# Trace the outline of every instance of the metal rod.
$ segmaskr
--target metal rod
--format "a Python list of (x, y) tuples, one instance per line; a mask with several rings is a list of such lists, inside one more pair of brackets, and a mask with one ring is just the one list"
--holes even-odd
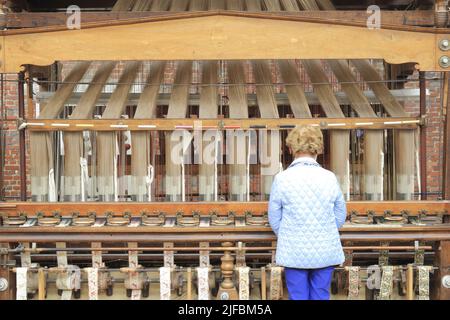
[[(420, 173), (421, 195), (421, 200), (427, 200), (427, 160), (426, 143), (427, 145), (426, 125), (420, 127)], [(423, 118), (426, 114), (426, 87), (425, 72), (419, 72), (420, 101), (420, 116)]]
[[(86, 251), (100, 251), (104, 252), (111, 251), (183, 251), (204, 251), (206, 248), (198, 247), (175, 247), (171, 248), (157, 247), (137, 247), (131, 249), (127, 247), (113, 247), (111, 248), (104, 247), (100, 248), (24, 248), (23, 252), (41, 253), (42, 252), (49, 252)], [(392, 251), (415, 250), (419, 249), (422, 250), (432, 250), (433, 246), (421, 246), (417, 247), (413, 246), (350, 246), (348, 247), (343, 247), (344, 250), (360, 251), (369, 250), (388, 250)], [(241, 249), (238, 247), (208, 247), (207, 251), (235, 251)], [(276, 250), (276, 246), (272, 246), (268, 247), (245, 247), (245, 251), (257, 251)]]
[(384, 118), (371, 117), (367, 118), (321, 118), (299, 119), (291, 118), (269, 119), (252, 118), (250, 119), (232, 119), (228, 118), (220, 119), (196, 119), (192, 118), (178, 119), (88, 119), (81, 120), (71, 119), (37, 119), (19, 122), (18, 127), (19, 130), (27, 129), (31, 131), (109, 131), (163, 131), (186, 130), (234, 130), (238, 129), (243, 130), (290, 130), (299, 125), (309, 125), (316, 126), (324, 130), (337, 130), (360, 129), (370, 130), (389, 129), (394, 129), (398, 130), (407, 129), (415, 129), (422, 125), (423, 120), (415, 117), (389, 118)]
[[(25, 133), (22, 129), (19, 133), (19, 142), (20, 164), (19, 162), (20, 170), (20, 197), (21, 201), (27, 201), (27, 192), (26, 169), (26, 140)], [(25, 80), (25, 75), (23, 71), (18, 74), (19, 81), (18, 82), (18, 98), (19, 108), (18, 112), (19, 118), (25, 120), (25, 94), (24, 90)]]

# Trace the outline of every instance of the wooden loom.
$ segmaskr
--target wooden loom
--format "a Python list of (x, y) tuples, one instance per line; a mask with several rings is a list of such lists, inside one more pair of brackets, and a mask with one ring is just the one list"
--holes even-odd
[[(405, 112), (396, 90), (390, 90), (374, 67), (363, 57), (393, 59), (387, 52), (377, 52), (372, 56), (333, 52), (332, 60), (317, 47), (306, 55), (288, 53), (302, 37), (309, 43), (306, 35), (296, 34), (284, 49), (261, 51), (256, 34), (246, 34), (255, 44), (247, 43), (245, 51), (228, 27), (245, 25), (248, 19), (261, 26), (277, 28), (278, 33), (265, 35), (271, 41), (301, 26), (333, 25), (339, 34), (347, 32), (324, 14), (318, 18), (302, 16), (305, 12), (334, 9), (329, 1), (118, 1), (112, 8), (118, 12), (149, 12), (154, 15), (105, 27), (100, 20), (72, 35), (85, 42), (84, 32), (102, 33), (134, 31), (151, 40), (157, 51), (115, 49), (115, 54), (125, 61), (123, 65), (113, 61), (91, 62), (106, 59), (108, 52), (99, 46), (90, 48), (91, 56), (78, 53), (68, 59), (57, 50), (52, 58), (38, 55), (43, 61), (21, 54), (18, 44), (26, 40), (28, 30), (3, 32), (7, 55), (3, 68), (14, 68), (16, 57), (22, 57), (21, 64), (40, 64), (47, 59), (76, 61), (56, 91), (42, 105), (39, 118), (20, 121), (19, 128), (30, 132), (31, 150), (32, 202), (0, 204), (1, 222), (0, 242), (5, 244), (1, 252), (0, 276), (12, 284), (17, 277), (20, 283), (0, 292), (0, 298), (43, 298), (45, 290), (53, 297), (96, 298), (87, 294), (86, 287), (102, 294), (122, 296), (121, 289), (131, 298), (170, 298), (176, 293), (186, 298), (282, 298), (280, 269), (273, 261), (275, 238), (267, 224), (267, 203), (249, 200), (267, 200), (273, 174), (264, 175), (264, 168), (289, 164), (289, 160), (276, 137), (300, 123), (321, 126), (330, 140), (323, 163), (335, 172), (348, 199), (355, 188), (351, 183), (350, 134), (354, 129), (365, 130), (363, 172), (361, 200), (374, 200), (378, 202), (348, 202), (348, 224), (341, 231), (347, 258), (345, 265), (337, 271), (332, 290), (338, 297), (361, 298), (362, 293), (349, 285), (371, 264), (378, 264), (386, 279), (393, 266), (399, 278), (397, 291), (364, 290), (365, 297), (371, 299), (408, 294), (407, 299), (414, 299), (414, 286), (421, 287), (419, 298), (427, 298), (425, 283), (406, 277), (406, 273), (432, 272), (432, 298), (449, 299), (449, 290), (441, 280), (448, 274), (449, 230), (449, 201), (381, 201), (414, 199), (416, 167), (414, 134), (425, 122)], [(401, 39), (424, 37), (422, 50), (433, 54), (421, 54), (419, 62), (404, 56), (404, 49), (391, 46), (401, 63), (417, 62), (426, 71), (446, 71), (435, 60), (435, 42), (447, 37), (445, 31), (420, 26), (410, 27), (399, 23), (381, 27)], [(188, 162), (191, 143), (184, 144), (182, 136), (207, 131), (215, 138), (193, 146), (210, 155), (213, 161), (194, 165)], [(395, 175), (390, 176), (393, 191), (387, 191), (384, 168), (387, 129), (396, 134), (393, 141)], [(64, 171), (55, 166), (55, 143), (60, 143), (53, 131), (64, 134)], [(250, 164), (257, 141), (271, 156), (269, 163)], [(226, 139), (234, 140), (232, 161), (223, 164), (219, 161)], [(61, 32), (56, 25), (53, 30), (33, 30), (37, 39), (42, 36), (51, 51), (52, 37)], [(249, 293), (240, 289), (232, 275), (248, 275), (247, 265), (251, 270)], [(179, 39), (180, 21), (185, 22), (184, 28), (197, 36), (189, 45)], [(144, 79), (133, 105), (130, 90), (138, 77)], [(88, 81), (87, 88), (77, 101), (72, 102), (76, 85)], [(349, 33), (365, 31), (356, 19), (344, 26)], [(129, 130), (131, 138), (131, 155), (127, 156), (122, 137)], [(332, 72), (344, 93), (341, 99), (328, 75)], [(69, 119), (57, 119), (68, 104), (74, 107)], [(301, 79), (308, 79), (314, 90), (314, 98), (306, 91)], [(82, 262), (92, 264), (79, 278), (75, 277)], [(148, 37), (160, 28), (169, 29), (165, 37)], [(270, 129), (270, 134), (253, 141), (250, 132), (265, 132)], [(101, 91), (111, 82), (117, 82), (109, 95)], [(106, 107), (98, 113), (102, 119), (94, 119), (94, 109), (102, 104)], [(364, 80), (372, 96), (359, 85), (357, 74)], [(205, 274), (210, 283), (208, 288), (198, 286)], [(54, 183), (55, 175), (65, 176), (61, 187)], [(128, 257), (128, 265), (112, 263), (118, 258)], [(374, 112), (373, 104), (383, 105), (382, 114)], [(342, 105), (350, 106), (358, 117), (353, 117)], [(433, 46), (426, 47), (429, 32), (433, 38)], [(181, 142), (181, 147), (175, 157), (170, 154)], [(78, 285), (63, 286), (64, 279)], [(133, 119), (122, 118), (125, 112)], [(130, 179), (125, 181), (128, 166)], [(89, 152), (86, 141), (93, 146)], [(218, 268), (220, 258), (225, 262)], [(203, 127), (197, 130), (199, 120)], [(235, 136), (226, 136), (233, 130)]]

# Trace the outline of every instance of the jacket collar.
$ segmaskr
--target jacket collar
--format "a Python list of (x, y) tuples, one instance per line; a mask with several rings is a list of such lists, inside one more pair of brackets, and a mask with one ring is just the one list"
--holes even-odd
[(299, 157), (294, 160), (289, 167), (291, 167), (295, 166), (300, 163), (304, 163), (312, 165), (319, 165), (316, 160), (310, 157)]

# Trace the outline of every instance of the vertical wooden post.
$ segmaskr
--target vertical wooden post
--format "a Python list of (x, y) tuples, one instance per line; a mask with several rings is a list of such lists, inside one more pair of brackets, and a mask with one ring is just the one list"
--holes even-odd
[[(20, 158), (19, 162), (20, 170), (20, 201), (27, 201), (26, 178), (26, 147), (25, 130), (19, 130), (19, 148)], [(25, 77), (24, 72), (20, 72), (18, 76), (18, 99), (19, 107), (18, 114), (20, 119), (25, 119), (25, 91), (24, 93)]]
[(46, 296), (46, 276), (45, 272), (43, 268), (39, 268), (38, 273), (38, 299), (41, 300), (45, 300)]
[[(4, 286), (4, 290), (0, 292), (0, 300), (11, 300), (15, 299), (15, 289), (16, 287), (15, 282), (15, 278), (14, 274), (11, 269), (8, 265), (11, 255), (7, 254), (2, 254), (4, 255), (0, 255), (0, 287)], [(9, 248), (9, 245), (0, 243), (0, 250)]]
[(450, 289), (443, 286), (442, 279), (446, 276), (450, 276), (450, 241), (441, 241), (438, 245), (435, 255), (435, 259), (434, 266), (437, 266), (439, 269), (435, 270), (431, 295), (434, 300), (450, 300)]
[(261, 298), (262, 300), (266, 300), (267, 299), (266, 292), (266, 285), (267, 287), (266, 280), (266, 269), (265, 267), (261, 267)]
[(189, 266), (187, 269), (187, 295), (186, 299), (188, 300), (192, 300), (192, 270)]
[[(225, 249), (224, 254), (221, 259), (222, 263), (221, 265), (221, 269), (223, 280), (220, 286), (219, 291), (217, 295), (218, 299), (223, 300), (238, 300), (238, 294), (236, 288), (232, 279), (234, 271), (234, 259), (231, 255), (230, 250)], [(233, 246), (233, 243), (229, 242), (221, 243), (224, 248)]]
[[(427, 139), (426, 130), (426, 125), (420, 128), (420, 172), (421, 194), (421, 200), (427, 200), (427, 161), (426, 154), (427, 156), (426, 147)], [(420, 116), (423, 117), (426, 115), (426, 87), (425, 72), (419, 72), (420, 99)]]
[(443, 199), (450, 199), (450, 177), (449, 179), (450, 172), (450, 114), (449, 116), (450, 102), (449, 96), (450, 88), (450, 72), (446, 72), (444, 75), (444, 85), (442, 99), (445, 118), (444, 139), (444, 159), (442, 177), (443, 175)]
[(407, 274), (406, 278), (407, 283), (406, 288), (407, 286), (407, 300), (414, 300), (414, 271), (413, 266), (412, 264), (408, 264), (407, 269)]

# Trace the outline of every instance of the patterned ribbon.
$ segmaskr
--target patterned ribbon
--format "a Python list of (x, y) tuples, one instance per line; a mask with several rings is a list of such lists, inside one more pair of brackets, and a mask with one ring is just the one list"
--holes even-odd
[(19, 267), (17, 268), (16, 269), (16, 289), (17, 287), (16, 294), (16, 299), (19, 300), (27, 300), (27, 276), (28, 268), (26, 267)]
[[(199, 259), (200, 267), (209, 267), (210, 264), (209, 251), (205, 250), (200, 250), (200, 255)], [(209, 243), (207, 242), (202, 242), (201, 244), (200, 242), (200, 247), (204, 248), (208, 248), (209, 247)]]
[(139, 300), (141, 299), (141, 295), (142, 291), (140, 290), (139, 290), (135, 289), (137, 290), (132, 290), (131, 295), (131, 300)]
[(98, 268), (94, 268), (88, 267), (90, 268), (86, 268), (86, 270), (88, 277), (88, 292), (89, 300), (98, 300)]
[(249, 300), (250, 293), (249, 292), (249, 272), (250, 268), (245, 266), (241, 267), (237, 267), (239, 278), (239, 300)]
[(417, 266), (418, 270), (419, 290), (419, 294), (418, 299), (421, 300), (429, 300), (430, 298), (429, 299), (430, 291), (429, 293), (430, 272), (432, 271), (432, 267), (430, 266)]
[(198, 283), (198, 300), (209, 300), (209, 267), (198, 267), (197, 269)]
[(389, 300), (391, 296), (393, 289), (393, 277), (394, 267), (392, 266), (383, 266), (382, 269), (382, 274), (380, 291), (380, 295), (379, 299), (382, 300)]
[(170, 300), (171, 294), (171, 268), (169, 267), (161, 267), (159, 268), (160, 272), (160, 299), (163, 300)]
[(273, 300), (278, 300), (280, 299), (282, 295), (281, 290), (282, 290), (281, 285), (281, 281), (282, 267), (276, 266), (272, 267), (271, 266), (270, 283), (270, 299)]
[(360, 267), (354, 266), (350, 266), (345, 268), (349, 271), (349, 281), (348, 296), (348, 300), (357, 300), (359, 296), (359, 279), (360, 281), (359, 275), (360, 271)]

